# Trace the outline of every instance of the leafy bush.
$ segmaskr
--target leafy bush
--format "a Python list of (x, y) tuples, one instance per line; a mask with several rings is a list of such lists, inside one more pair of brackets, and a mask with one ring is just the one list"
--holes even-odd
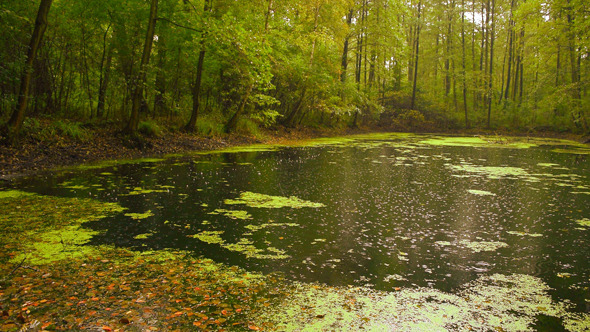
[(81, 127), (80, 123), (76, 122), (69, 122), (57, 121), (53, 123), (52, 127), (54, 127), (57, 135), (64, 136), (71, 138), (78, 141), (85, 141), (89, 139), (90, 135), (87, 130)]
[(138, 131), (145, 136), (150, 137), (159, 137), (163, 134), (163, 130), (159, 125), (154, 122), (150, 121), (144, 121), (139, 123), (138, 127)]
[(197, 129), (198, 133), (205, 135), (216, 136), (220, 135), (224, 133), (224, 126), (223, 121), (214, 116), (210, 115), (200, 116), (197, 120)]

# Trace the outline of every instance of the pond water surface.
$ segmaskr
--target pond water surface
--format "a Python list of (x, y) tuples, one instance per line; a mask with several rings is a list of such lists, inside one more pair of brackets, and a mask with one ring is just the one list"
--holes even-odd
[(224, 263), (263, 273), (280, 272), (288, 280), (332, 286), (361, 286), (377, 291), (424, 287), (453, 294), (472, 282), (496, 275), (516, 275), (531, 276), (547, 285), (548, 293), (555, 302), (567, 303), (569, 312), (590, 312), (590, 149), (570, 142), (498, 138), (466, 138), (426, 135), (380, 134), (352, 138), (318, 140), (299, 147), (262, 146), (125, 163), (117, 163), (67, 170), (21, 180), (13, 188), (46, 195), (89, 198), (118, 203), (128, 210), (83, 225), (98, 232), (87, 245), (107, 244), (137, 250), (182, 249)]

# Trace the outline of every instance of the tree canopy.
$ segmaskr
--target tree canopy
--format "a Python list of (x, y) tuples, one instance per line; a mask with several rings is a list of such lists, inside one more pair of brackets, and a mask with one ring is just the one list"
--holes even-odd
[(249, 130), (276, 125), (341, 127), (379, 124), (393, 128), (419, 125), (441, 130), (468, 127), (589, 132), (590, 100), (588, 92), (590, 33), (589, 3), (583, 0), (307, 0), (230, 1), (226, 0), (85, 0), (31, 1), (4, 0), (0, 5), (0, 98), (0, 121), (8, 133), (27, 117), (45, 117), (83, 121), (112, 121), (132, 132), (145, 121), (207, 134)]

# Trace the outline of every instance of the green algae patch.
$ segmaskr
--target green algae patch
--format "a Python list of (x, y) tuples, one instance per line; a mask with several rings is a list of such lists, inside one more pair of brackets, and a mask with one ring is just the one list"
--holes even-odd
[(506, 177), (530, 177), (529, 173), (525, 170), (519, 167), (503, 166), (482, 166), (467, 164), (462, 164), (460, 165), (448, 165), (452, 170), (462, 172), (479, 174), (480, 175), (486, 176), (491, 179), (498, 179)]
[(577, 220), (576, 219), (576, 223), (581, 226), (586, 227), (590, 227), (590, 219), (586, 218), (581, 219)]
[(156, 233), (149, 232), (151, 233), (145, 233), (134, 236), (133, 238), (137, 240), (142, 240), (147, 239), (153, 236)]
[(544, 235), (536, 233), (532, 233), (517, 231), (507, 231), (508, 234), (519, 236), (537, 237), (541, 237)]
[(227, 250), (243, 254), (248, 258), (272, 260), (285, 259), (290, 257), (283, 250), (268, 246), (263, 249), (256, 247), (250, 239), (242, 238), (237, 243), (228, 243), (220, 236), (225, 233), (222, 231), (205, 231), (188, 237), (194, 238), (209, 244), (217, 244)]
[(479, 190), (467, 190), (469, 193), (480, 196), (496, 196), (496, 194), (487, 191)]
[(568, 303), (554, 302), (549, 293), (550, 287), (537, 277), (516, 274), (512, 275), (495, 274), (490, 276), (484, 276), (472, 282), (463, 285), (456, 295), (430, 288), (409, 288), (394, 292), (375, 291), (367, 288), (329, 287), (321, 285), (295, 283), (284, 288), (288, 295), (279, 302), (258, 314), (257, 322), (271, 322), (277, 330), (294, 331), (332, 331), (337, 330), (356, 331), (360, 330), (375, 331), (401, 331), (488, 330), (533, 331), (538, 315), (545, 315), (562, 319), (565, 326), (574, 331), (582, 331), (587, 328), (590, 315), (566, 312), (573, 306)]
[(252, 241), (246, 238), (242, 238), (236, 243), (226, 243), (222, 244), (222, 247), (230, 251), (236, 252), (244, 254), (248, 258), (252, 258), (264, 260), (277, 260), (291, 258), (283, 250), (269, 246), (263, 249), (256, 247)]
[(458, 242), (459, 246), (469, 249), (476, 253), (484, 251), (494, 251), (500, 248), (507, 247), (509, 245), (503, 242), (493, 241), (476, 241), (462, 240)]
[(43, 264), (51, 262), (89, 254), (93, 249), (83, 245), (97, 233), (81, 227), (82, 223), (101, 219), (109, 215), (119, 213), (126, 210), (116, 203), (108, 203), (90, 199), (66, 198), (31, 194), (17, 195), (13, 193), (10, 198), (3, 199), (0, 208), (0, 242), (5, 244), (0, 250), (12, 262), (19, 262), (24, 261), (28, 264)]
[(565, 154), (572, 154), (585, 155), (589, 155), (590, 153), (590, 149), (586, 148), (578, 148), (564, 149), (558, 148), (560, 149), (555, 149), (551, 150), (551, 152)]
[(0, 191), (0, 200), (7, 199), (14, 199), (26, 197), (35, 195), (36, 194), (21, 191), (17, 190), (10, 190), (6, 191)]
[(278, 196), (274, 196), (250, 192), (243, 192), (238, 199), (226, 199), (223, 203), (230, 205), (238, 205), (242, 204), (254, 208), (282, 208), (286, 207), (293, 208), (305, 208), (303, 207), (317, 208), (324, 207), (324, 204), (303, 200), (293, 196), (289, 197)]
[(164, 189), (147, 189), (140, 187), (135, 187), (133, 190), (128, 193), (123, 195), (124, 196), (133, 196), (146, 194), (157, 193), (165, 193), (169, 192), (168, 188)]
[(483, 136), (472, 137), (436, 136), (429, 139), (423, 140), (418, 143), (422, 144), (440, 146), (478, 147), (501, 147), (517, 149), (526, 149), (537, 146), (537, 144), (521, 140), (517, 138), (503, 137), (481, 137)]
[(67, 226), (58, 230), (45, 232), (38, 236), (34, 242), (26, 247), (25, 252), (17, 255), (11, 261), (16, 262), (26, 261), (29, 264), (36, 265), (43, 264), (66, 259), (71, 259), (90, 255), (96, 252), (95, 247), (83, 245), (87, 243), (99, 232), (89, 230), (76, 225), (71, 226)]
[(149, 210), (144, 213), (129, 213), (123, 214), (137, 221), (149, 218), (149, 217), (154, 216), (154, 215), (151, 210)]
[(238, 210), (217, 209), (213, 211), (208, 213), (210, 215), (223, 215), (231, 219), (240, 220), (247, 220), (252, 219), (252, 217), (247, 211), (239, 210)]
[(245, 228), (253, 232), (256, 232), (267, 228), (276, 227), (298, 227), (299, 225), (300, 224), (292, 223), (266, 223), (258, 225), (249, 224), (251, 225), (246, 225)]
[(198, 239), (203, 242), (210, 244), (223, 244), (224, 242), (220, 235), (221, 235), (225, 232), (222, 231), (203, 231), (203, 232), (190, 236), (191, 237)]

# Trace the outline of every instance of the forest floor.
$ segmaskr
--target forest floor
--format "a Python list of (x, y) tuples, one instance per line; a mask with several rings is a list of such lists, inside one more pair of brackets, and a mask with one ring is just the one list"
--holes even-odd
[[(17, 146), (0, 145), (0, 180), (9, 180), (13, 178), (55, 168), (109, 160), (155, 157), (170, 154), (212, 150), (242, 145), (287, 143), (312, 138), (349, 135), (370, 132), (391, 131), (383, 128), (332, 129), (288, 128), (281, 127), (273, 130), (265, 130), (261, 137), (255, 137), (235, 134), (209, 137), (201, 135), (179, 132), (167, 132), (158, 137), (151, 137), (139, 136), (135, 138), (131, 138), (120, 133), (118, 129), (111, 128), (89, 129), (91, 139), (81, 140), (62, 135), (55, 135), (47, 139), (39, 139), (32, 135), (24, 136)], [(546, 132), (528, 133), (476, 130), (477, 129), (457, 131), (441, 130), (436, 132), (451, 134), (478, 135), (503, 135), (562, 138), (585, 142), (589, 140), (579, 135)], [(423, 130), (412, 130), (420, 132)]]

